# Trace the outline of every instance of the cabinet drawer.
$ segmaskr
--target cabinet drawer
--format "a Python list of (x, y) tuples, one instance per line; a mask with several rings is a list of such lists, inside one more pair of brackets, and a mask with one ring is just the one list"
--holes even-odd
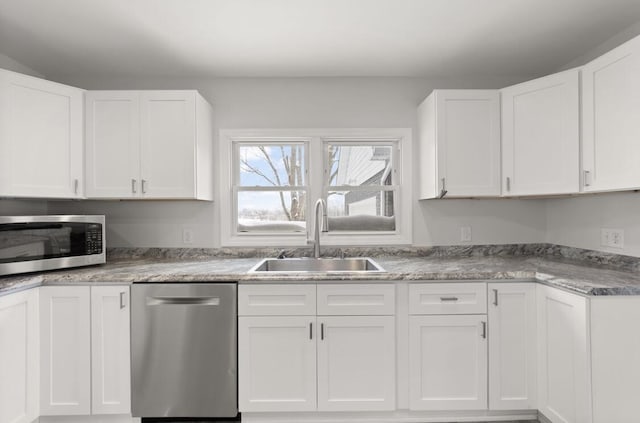
[(352, 284), (348, 285), (338, 284), (317, 285), (317, 309), (318, 315), (395, 315), (395, 286), (391, 284)]
[(264, 285), (239, 285), (238, 290), (238, 311), (240, 316), (263, 315), (277, 315), (281, 316), (288, 315), (316, 315), (316, 284), (305, 285), (285, 284), (266, 284)]
[(434, 283), (432, 284), (416, 284), (410, 285), (409, 291), (410, 295), (410, 302), (409, 306), (410, 314), (418, 315), (421, 314), (485, 314), (487, 310), (486, 300), (487, 302), (486, 283)]

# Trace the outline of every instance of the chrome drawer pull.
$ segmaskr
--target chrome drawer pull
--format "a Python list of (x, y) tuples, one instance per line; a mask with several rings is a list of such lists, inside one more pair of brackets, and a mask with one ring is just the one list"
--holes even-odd
[(460, 300), (458, 298), (458, 297), (440, 297), (440, 300), (442, 301), (451, 302)]

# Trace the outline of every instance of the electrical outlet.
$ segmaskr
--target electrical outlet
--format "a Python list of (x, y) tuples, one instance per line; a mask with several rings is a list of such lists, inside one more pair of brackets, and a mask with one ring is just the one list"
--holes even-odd
[(615, 229), (601, 228), (601, 246), (612, 248), (621, 249), (624, 247), (624, 230), (620, 229)]
[(621, 229), (614, 229), (612, 230), (611, 231), (611, 235), (609, 240), (610, 242), (610, 247), (615, 248), (622, 249), (624, 245), (624, 231)]
[(471, 226), (461, 226), (460, 229), (461, 242), (471, 242), (472, 240), (472, 233)]
[(183, 244), (193, 244), (194, 240), (194, 233), (192, 229), (184, 228), (183, 229), (182, 237), (183, 239)]

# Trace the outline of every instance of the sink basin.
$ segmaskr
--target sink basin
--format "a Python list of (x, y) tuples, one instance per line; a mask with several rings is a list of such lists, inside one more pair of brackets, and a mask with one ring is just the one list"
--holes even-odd
[(282, 259), (272, 258), (268, 258), (261, 261), (248, 272), (250, 273), (306, 273), (310, 272), (319, 273), (381, 273), (386, 271), (382, 267), (370, 258), (287, 258)]

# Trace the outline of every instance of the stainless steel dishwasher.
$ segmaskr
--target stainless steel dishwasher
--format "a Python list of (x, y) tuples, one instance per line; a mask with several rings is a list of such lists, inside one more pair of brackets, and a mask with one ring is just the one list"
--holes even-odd
[(237, 283), (137, 283), (131, 287), (132, 415), (136, 417), (180, 417), (184, 418), (221, 417), (235, 417), (238, 412), (237, 387)]

